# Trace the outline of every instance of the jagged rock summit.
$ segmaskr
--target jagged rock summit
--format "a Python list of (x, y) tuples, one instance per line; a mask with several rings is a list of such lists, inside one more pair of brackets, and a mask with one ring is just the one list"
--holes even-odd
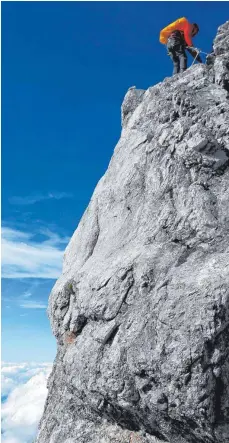
[(229, 332), (228, 328), (229, 304), (229, 116), (229, 21), (219, 28), (214, 44), (215, 54), (209, 65), (194, 65), (183, 74), (169, 78), (145, 91), (132, 88), (127, 92), (122, 108), (122, 133), (106, 173), (98, 183), (87, 209), (65, 252), (63, 271), (50, 296), (49, 313), (53, 331), (58, 341), (58, 351), (48, 385), (49, 392), (36, 443), (154, 443), (159, 441), (173, 443), (229, 443)]

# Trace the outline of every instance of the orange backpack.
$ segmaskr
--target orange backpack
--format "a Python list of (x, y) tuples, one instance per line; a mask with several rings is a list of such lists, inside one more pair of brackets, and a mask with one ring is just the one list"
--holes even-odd
[(170, 24), (166, 27), (160, 32), (160, 37), (159, 39), (162, 44), (167, 44), (168, 39), (170, 35), (173, 31), (179, 30), (183, 30), (187, 25), (190, 26), (190, 25), (188, 21), (185, 17), (184, 17), (177, 19), (177, 20)]

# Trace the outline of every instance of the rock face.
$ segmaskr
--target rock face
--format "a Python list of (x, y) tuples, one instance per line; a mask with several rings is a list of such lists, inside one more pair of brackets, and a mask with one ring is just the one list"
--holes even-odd
[(98, 183), (87, 209), (65, 252), (63, 272), (52, 291), (49, 304), (49, 314), (53, 330), (58, 342), (58, 351), (48, 385), (49, 392), (36, 443), (154, 443), (160, 441), (175, 443), (228, 443), (229, 437), (229, 192), (229, 21), (219, 28), (214, 44), (215, 54), (207, 65), (194, 65), (183, 74), (169, 78), (145, 91), (132, 88), (127, 92), (122, 108), (122, 134), (106, 173)]

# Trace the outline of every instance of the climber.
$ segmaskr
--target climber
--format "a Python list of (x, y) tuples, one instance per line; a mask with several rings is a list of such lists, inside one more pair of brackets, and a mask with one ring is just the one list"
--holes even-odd
[(193, 46), (192, 38), (198, 33), (199, 29), (198, 25), (195, 23), (191, 25), (185, 17), (184, 17), (177, 20), (166, 27), (160, 32), (160, 42), (167, 45), (168, 54), (171, 58), (173, 62), (173, 75), (178, 73), (184, 72), (187, 68), (187, 56), (185, 50), (187, 50), (198, 62), (202, 63), (202, 60), (196, 49)]

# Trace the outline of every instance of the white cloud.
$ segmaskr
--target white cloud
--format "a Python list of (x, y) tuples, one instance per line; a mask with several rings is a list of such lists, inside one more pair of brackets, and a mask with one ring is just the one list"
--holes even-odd
[(46, 383), (52, 367), (51, 363), (37, 364), (32, 363), (14, 364), (8, 364), (4, 363), (2, 370), (2, 384), (3, 390), (2, 395), (9, 395), (2, 406), (2, 443), (29, 443), (33, 441), (36, 435), (38, 423), (41, 417), (47, 393)]
[(12, 363), (2, 362), (1, 374), (2, 376), (2, 395), (8, 395), (12, 391), (11, 386), (14, 387), (19, 384), (23, 383), (33, 376), (40, 372), (41, 370), (46, 369), (50, 370), (51, 366), (51, 363), (26, 363), (28, 362), (22, 363)]
[(40, 201), (47, 200), (59, 200), (65, 198), (72, 198), (73, 196), (72, 194), (64, 192), (51, 192), (47, 194), (35, 194), (28, 196), (21, 197), (19, 196), (14, 196), (9, 199), (9, 203), (16, 205), (29, 205), (34, 204)]
[(11, 378), (7, 377), (6, 375), (2, 375), (1, 380), (1, 393), (2, 397), (4, 397), (8, 395), (16, 386), (16, 385), (15, 381)]
[(47, 307), (47, 305), (43, 303), (35, 301), (31, 301), (33, 300), (29, 301), (28, 301), (20, 304), (20, 307), (26, 309), (46, 309)]
[(19, 241), (28, 240), (31, 236), (32, 235), (18, 230), (5, 227), (2, 227), (2, 235), (4, 235), (4, 239), (7, 240), (11, 241), (15, 240)]
[(29, 291), (27, 291), (22, 294), (22, 298), (26, 298), (31, 297), (32, 293)]
[[(29, 289), (23, 292), (19, 296), (15, 296), (15, 290), (12, 291), (12, 295), (2, 295), (2, 299), (3, 305), (6, 309), (7, 306), (4, 306), (4, 302), (5, 303), (11, 302), (11, 306), (15, 307), (16, 306), (23, 309), (46, 309), (47, 305), (46, 301), (40, 300), (36, 298), (39, 297), (39, 292), (38, 294), (36, 289), (41, 285), (42, 280), (35, 280), (30, 284)], [(28, 313), (21, 313), (20, 316), (23, 317), (28, 315)], [(39, 289), (40, 293), (41, 289)], [(31, 297), (35, 296), (35, 298)], [(35, 294), (34, 292), (35, 289)]]
[[(41, 278), (54, 279), (58, 278), (61, 273), (62, 267), (63, 249), (63, 245), (66, 246), (69, 238), (65, 237), (60, 237), (59, 235), (48, 230), (41, 230), (37, 233), (33, 234), (24, 232), (6, 227), (2, 227), (2, 278)], [(41, 242), (33, 240), (37, 234), (44, 237)]]
[(3, 361), (1, 370), (2, 374), (15, 374), (23, 370), (25, 371), (27, 369), (27, 365), (26, 363), (16, 364), (8, 364), (4, 362)]

